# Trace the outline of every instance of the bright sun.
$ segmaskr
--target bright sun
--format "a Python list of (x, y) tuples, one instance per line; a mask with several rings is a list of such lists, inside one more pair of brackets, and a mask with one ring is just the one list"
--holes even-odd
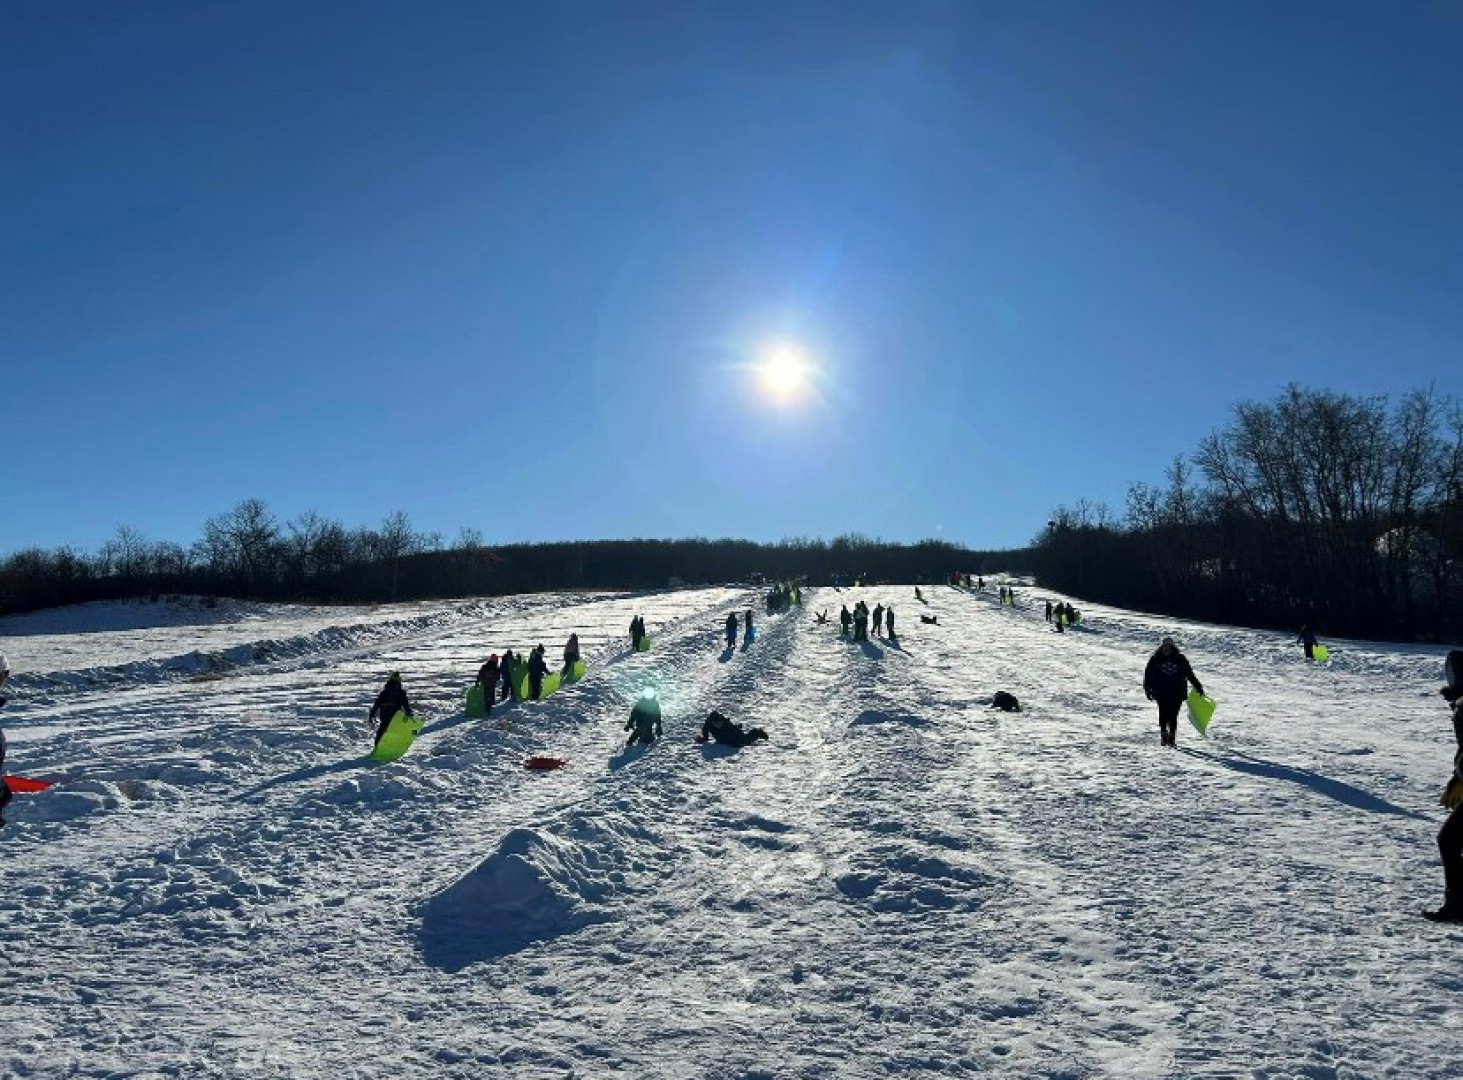
[(765, 393), (775, 401), (786, 402), (798, 397), (807, 385), (810, 372), (809, 365), (800, 351), (790, 346), (779, 346), (770, 350), (764, 355), (757, 368), (758, 379)]

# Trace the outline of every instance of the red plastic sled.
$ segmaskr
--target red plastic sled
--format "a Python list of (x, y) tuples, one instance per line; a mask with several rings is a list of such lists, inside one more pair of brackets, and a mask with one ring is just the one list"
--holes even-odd
[(531, 757), (525, 763), (525, 768), (537, 771), (547, 771), (557, 769), (566, 764), (566, 760), (550, 757)]
[(11, 774), (5, 777), (4, 781), (11, 791), (16, 793), (27, 792), (36, 792), (45, 790), (52, 786), (53, 782), (25, 777)]

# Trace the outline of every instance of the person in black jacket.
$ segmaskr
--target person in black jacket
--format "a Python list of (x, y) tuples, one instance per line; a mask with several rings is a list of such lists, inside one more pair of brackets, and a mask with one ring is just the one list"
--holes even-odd
[(755, 728), (748, 730), (716, 711), (711, 711), (705, 720), (699, 741), (704, 742), (710, 739), (720, 744), (741, 747), (768, 740), (769, 736), (762, 728)]
[(1437, 840), (1444, 866), (1445, 900), (1441, 908), (1424, 914), (1429, 920), (1445, 922), (1463, 922), (1463, 650), (1451, 650), (1445, 662), (1445, 676), (1447, 684), (1440, 692), (1452, 709), (1452, 720), (1457, 748), (1455, 753), (1453, 773), (1439, 801), (1450, 813), (1438, 834)]
[(572, 632), (563, 650), (563, 662), (562, 675), (567, 678), (570, 674), (573, 665), (577, 663), (581, 657), (578, 634)]
[(509, 649), (504, 652), (500, 665), (501, 677), (501, 691), (500, 700), (509, 700), (513, 695), (512, 678), (513, 670), (517, 661), (513, 650)]
[(633, 650), (638, 650), (641, 640), (645, 635), (645, 627), (643, 616), (637, 615), (632, 620), (630, 626), (630, 633)]
[(485, 715), (490, 714), (492, 706), (497, 696), (498, 684), (500, 672), (500, 662), (497, 654), (491, 654), (487, 661), (482, 665), (475, 680), (476, 685), (482, 687), (485, 707)]
[(529, 699), (538, 701), (541, 697), (543, 680), (548, 670), (545, 655), (545, 648), (541, 643), (531, 650), (528, 662)]
[(729, 650), (735, 648), (738, 631), (738, 618), (736, 612), (730, 612), (726, 618), (724, 628), (724, 633), (726, 645)]
[(649, 746), (658, 737), (663, 736), (663, 728), (660, 705), (653, 691), (645, 690), (638, 698), (624, 729), (631, 732), (625, 745), (626, 749), (638, 743)]
[(368, 721), (380, 721), (375, 734), (373, 746), (379, 743), (391, 720), (399, 710), (412, 716), (412, 710), (398, 672), (392, 672), (375, 701), (368, 715)]
[(1164, 637), (1159, 648), (1150, 659), (1145, 669), (1143, 685), (1146, 696), (1158, 704), (1161, 744), (1176, 747), (1177, 718), (1180, 706), (1186, 701), (1189, 683), (1202, 695), (1203, 689), (1188, 660), (1176, 647), (1171, 637)]

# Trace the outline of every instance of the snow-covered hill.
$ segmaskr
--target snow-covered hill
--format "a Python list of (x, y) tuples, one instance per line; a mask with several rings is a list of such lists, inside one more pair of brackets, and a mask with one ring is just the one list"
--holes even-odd
[[(0, 840), (0, 1072), (14, 1076), (469, 1077), (1309, 1076), (1455, 1076), (1463, 1033), (1461, 935), (1415, 915), (1441, 897), (1436, 798), (1452, 759), (1438, 648), (1335, 642), (1330, 666), (1307, 665), (1287, 636), (1170, 621), (1087, 605), (1078, 630), (1053, 634), (1028, 588), (1016, 610), (949, 588), (890, 587), (813, 592), (787, 616), (763, 616), (757, 591), (732, 587), (641, 596), (565, 594), (374, 609), (241, 608), (177, 618), (138, 609), (0, 622), (0, 646), (17, 672), (4, 718), (12, 773), (63, 778), (50, 792), (16, 797)], [(581, 634), (590, 675), (552, 698), (465, 721), (460, 696), (487, 652), (546, 643), (552, 659), (571, 630)], [(1185, 726), (1177, 750), (1161, 749), (1140, 671), (1161, 632), (1174, 633), (1220, 708), (1207, 741)], [(428, 727), (402, 762), (371, 764), (365, 712), (388, 671), (399, 670)], [(897, 608), (899, 640), (853, 645), (837, 639), (837, 606), (859, 598)], [(630, 703), (648, 686), (662, 698), (668, 737), (649, 751), (621, 751)], [(709, 708), (770, 731), (771, 743), (736, 752), (692, 741)], [(757, 608), (759, 640), (732, 653), (720, 641), (727, 611)], [(655, 648), (630, 654), (625, 627), (643, 612)], [(986, 707), (996, 689), (1017, 694), (1027, 711), (1008, 715)], [(524, 770), (536, 753), (569, 759), (557, 773)]]

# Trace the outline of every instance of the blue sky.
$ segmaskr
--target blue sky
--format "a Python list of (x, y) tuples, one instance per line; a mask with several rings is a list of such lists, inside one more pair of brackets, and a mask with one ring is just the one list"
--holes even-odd
[[(404, 510), (419, 530), (479, 529), (488, 542), (627, 537), (937, 536), (976, 547), (1022, 546), (1060, 505), (1085, 497), (1121, 511), (1129, 483), (1154, 480), (1241, 400), (1270, 398), (1289, 382), (1362, 394), (1457, 388), (1463, 327), (1463, 6), (1458, 3), (962, 3), (249, 3), (8, 3), (0, 17), (0, 366), (7, 465), (0, 552), (71, 544), (91, 551), (124, 523), (153, 540), (194, 541), (207, 517), (259, 496), (284, 520), (310, 508), (355, 527)], [(796, 344), (818, 367), (811, 393), (779, 405), (757, 390), (748, 368), (775, 341)]]

